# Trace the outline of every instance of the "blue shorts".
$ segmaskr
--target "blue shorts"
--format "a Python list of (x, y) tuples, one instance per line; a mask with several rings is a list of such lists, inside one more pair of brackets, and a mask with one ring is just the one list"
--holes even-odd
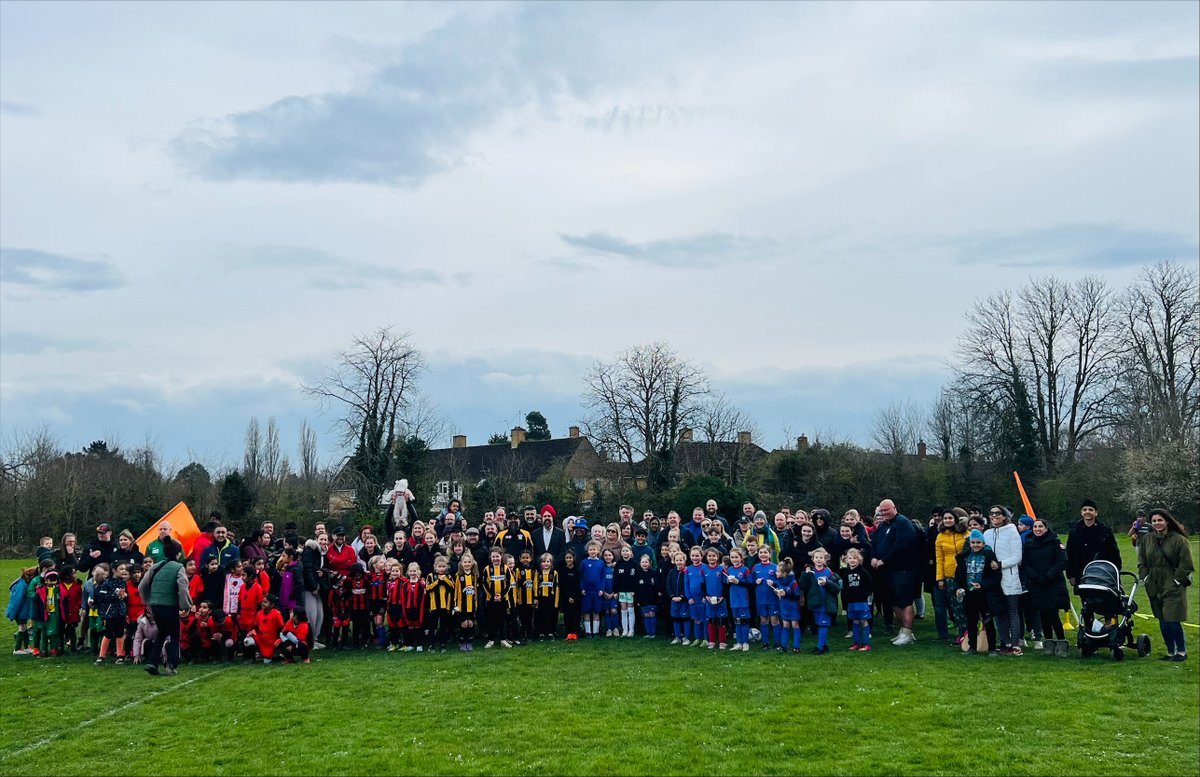
[(750, 607), (731, 607), (732, 616), (736, 623), (747, 623), (750, 619)]
[(646, 605), (641, 607), (642, 614), (648, 617), (656, 617), (657, 613), (658, 605)]
[(706, 618), (706, 604), (703, 600), (697, 601), (699, 602), (689, 604), (690, 618), (695, 622), (703, 622)]
[(609, 599), (604, 599), (604, 603), (605, 611), (610, 612), (615, 612), (619, 611), (619, 602), (618, 598), (611, 598)]
[(865, 602), (855, 602), (846, 605), (848, 620), (870, 620), (872, 615), (872, 610), (871, 605)]
[(670, 613), (672, 618), (683, 620), (687, 620), (689, 617), (689, 606), (686, 601), (672, 601), (670, 607)]
[(831, 625), (831, 618), (828, 612), (823, 609), (812, 611), (814, 622), (818, 627), (826, 627)]
[(589, 593), (582, 596), (582, 614), (598, 614), (604, 612), (603, 599), (599, 593)]
[(782, 620), (789, 621), (800, 621), (800, 608), (798, 600), (789, 599), (785, 597), (779, 601), (780, 607), (780, 616)]
[(707, 621), (716, 621), (724, 618), (727, 614), (727, 606), (725, 601), (713, 604), (706, 599), (705, 604), (705, 616)]
[(779, 600), (774, 594), (768, 596), (764, 595), (759, 597), (756, 603), (757, 607), (757, 613), (760, 618), (778, 617), (780, 613)]

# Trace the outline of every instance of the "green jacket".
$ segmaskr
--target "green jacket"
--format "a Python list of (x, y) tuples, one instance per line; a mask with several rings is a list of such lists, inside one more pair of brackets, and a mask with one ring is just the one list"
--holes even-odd
[(154, 605), (176, 607), (180, 610), (190, 609), (192, 605), (188, 586), (188, 582), (184, 568), (178, 561), (171, 560), (158, 562), (143, 579), (139, 586), (139, 591), (148, 607)]
[(1140, 537), (1138, 543), (1138, 576), (1145, 579), (1146, 593), (1150, 599), (1155, 618), (1169, 622), (1185, 621), (1187, 617), (1187, 602), (1186, 589), (1191, 583), (1194, 566), (1188, 539), (1176, 532), (1168, 532), (1165, 537), (1153, 531)]
[(799, 586), (804, 596), (804, 601), (809, 609), (819, 609), (823, 600), (825, 611), (833, 616), (839, 611), (838, 596), (842, 587), (841, 577), (835, 572), (828, 577), (824, 586), (819, 585), (816, 574), (810, 570), (803, 573), (799, 581)]

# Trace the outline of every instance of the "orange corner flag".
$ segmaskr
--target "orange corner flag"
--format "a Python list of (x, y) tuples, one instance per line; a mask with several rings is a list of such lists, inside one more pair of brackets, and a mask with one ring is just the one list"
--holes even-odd
[(1027, 495), (1020, 478), (1017, 472), (1014, 471), (1013, 473), (1019, 493), (1025, 508), (1025, 514), (1036, 520), (1037, 517), (1033, 510), (1031, 503)]
[(143, 553), (147, 552), (149, 544), (158, 538), (159, 526), (164, 522), (170, 523), (171, 529), (171, 536), (181, 543), (185, 557), (189, 554), (200, 532), (193, 516), (185, 503), (181, 501), (160, 519), (152, 525), (136, 540), (136, 544)]

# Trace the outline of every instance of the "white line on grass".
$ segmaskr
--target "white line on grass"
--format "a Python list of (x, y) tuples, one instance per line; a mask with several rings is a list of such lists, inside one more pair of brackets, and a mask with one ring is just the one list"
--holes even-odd
[(95, 723), (132, 708), (163, 695), (170, 693), (200, 680), (206, 679), (224, 671), (230, 667), (223, 667), (207, 674), (201, 675), (150, 694), (133, 700), (119, 707), (111, 709), (92, 718), (81, 722), (71, 729), (54, 734), (10, 753), (0, 756), (0, 761), (7, 760), (23, 755), (38, 749), (66, 735), (87, 727)]

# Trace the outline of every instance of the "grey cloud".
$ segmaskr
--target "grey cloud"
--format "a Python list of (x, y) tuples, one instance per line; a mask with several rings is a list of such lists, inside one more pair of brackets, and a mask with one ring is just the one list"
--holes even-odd
[(779, 247), (778, 242), (770, 238), (716, 233), (661, 239), (640, 243), (632, 243), (620, 237), (601, 232), (595, 232), (585, 235), (559, 234), (563, 241), (583, 254), (606, 258), (619, 258), (658, 266), (706, 268), (762, 258), (775, 253)]
[(40, 117), (43, 113), (37, 106), (27, 103), (3, 100), (0, 100), (0, 114), (13, 116), (26, 117)]
[(306, 285), (317, 288), (337, 290), (366, 288), (383, 284), (395, 285), (440, 284), (447, 282), (445, 277), (433, 270), (406, 266), (400, 263), (393, 265), (351, 260), (320, 249), (279, 245), (231, 247), (229, 263), (231, 267), (246, 270), (284, 270), (294, 272), (303, 272)]
[(627, 134), (633, 131), (662, 128), (674, 128), (695, 120), (703, 113), (701, 108), (694, 106), (672, 105), (654, 105), (614, 106), (602, 114), (583, 117), (583, 125), (588, 128), (609, 132), (618, 131)]
[(122, 287), (124, 283), (120, 273), (112, 262), (81, 259), (32, 249), (14, 248), (0, 248), (0, 281), (11, 284), (23, 285), (48, 290), (85, 292)]
[(1167, 259), (1196, 259), (1200, 254), (1200, 246), (1193, 237), (1177, 233), (1126, 228), (1116, 224), (1064, 224), (1010, 233), (973, 234), (944, 239), (941, 244), (951, 250), (959, 264), (993, 264), (1012, 267), (1061, 266), (1102, 269), (1137, 265)]
[(113, 343), (96, 338), (68, 336), (58, 336), (26, 331), (10, 331), (0, 335), (0, 352), (12, 355), (34, 355), (46, 353), (73, 353), (91, 351), (111, 351), (114, 347)]

